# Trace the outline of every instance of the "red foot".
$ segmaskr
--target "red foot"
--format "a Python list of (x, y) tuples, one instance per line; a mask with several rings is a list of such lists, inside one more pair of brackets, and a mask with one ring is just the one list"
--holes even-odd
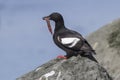
[(68, 58), (62, 55), (60, 55), (56, 57), (59, 59), (66, 59)]

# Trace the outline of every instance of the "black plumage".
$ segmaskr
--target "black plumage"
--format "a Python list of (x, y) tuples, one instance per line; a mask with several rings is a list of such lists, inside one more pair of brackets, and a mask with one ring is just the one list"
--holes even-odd
[(83, 38), (81, 34), (75, 31), (69, 29), (65, 27), (63, 18), (61, 14), (57, 13), (54, 13), (50, 14), (50, 15), (43, 18), (43, 19), (47, 21), (50, 32), (52, 33), (50, 24), (49, 20), (53, 20), (55, 23), (55, 27), (53, 37), (53, 39), (56, 45), (62, 49), (67, 53), (65, 56), (67, 58), (69, 58), (73, 56), (77, 56), (78, 54), (84, 57), (87, 57), (92, 60), (96, 62), (98, 61), (93, 57), (92, 53), (93, 54), (97, 54), (95, 52), (88, 42)]

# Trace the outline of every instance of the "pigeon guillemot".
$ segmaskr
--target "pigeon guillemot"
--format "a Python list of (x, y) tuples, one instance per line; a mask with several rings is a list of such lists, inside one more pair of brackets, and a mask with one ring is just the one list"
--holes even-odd
[[(73, 56), (77, 56), (78, 54), (84, 57), (87, 57), (92, 60), (96, 62), (98, 61), (93, 57), (92, 53), (93, 54), (96, 54), (92, 47), (90, 45), (82, 36), (82, 35), (75, 31), (69, 29), (65, 27), (63, 18), (61, 14), (56, 12), (53, 13), (48, 16), (43, 17), (43, 20), (46, 20), (48, 27), (49, 30), (52, 35), (53, 33), (53, 39), (56, 45), (60, 48), (64, 50), (67, 54), (64, 56), (60, 56), (57, 58), (63, 58), (67, 59)], [(53, 20), (55, 22), (55, 26), (54, 33), (52, 31), (50, 23), (50, 20)]]

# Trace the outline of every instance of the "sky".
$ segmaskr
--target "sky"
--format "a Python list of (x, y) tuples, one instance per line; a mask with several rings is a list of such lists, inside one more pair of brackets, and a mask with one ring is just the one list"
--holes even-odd
[[(47, 28), (46, 22), (42, 20), (42, 17), (46, 16), (52, 13), (53, 12), (58, 12), (62, 14), (64, 18), (65, 24), (66, 27), (77, 31), (83, 35), (84, 36), (85, 36), (95, 31), (101, 27), (119, 18), (120, 18), (120, 9), (119, 11), (120, 5), (119, 6), (120, 0), (68, 0), (21, 0), (0, 0), (0, 80), (14, 80), (18, 77), (22, 76), (23, 74), (27, 73), (50, 60), (56, 58), (59, 54), (65, 55), (65, 52), (58, 48), (54, 43), (52, 39), (52, 37)], [(51, 21), (51, 24), (54, 30), (54, 23), (55, 22)]]

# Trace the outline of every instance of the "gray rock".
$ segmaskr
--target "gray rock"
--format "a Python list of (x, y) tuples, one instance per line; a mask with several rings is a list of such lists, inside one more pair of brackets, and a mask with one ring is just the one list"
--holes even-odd
[(109, 75), (106, 70), (97, 63), (88, 59), (88, 58), (77, 56), (78, 57), (73, 57), (69, 59), (65, 60), (61, 59), (55, 59), (50, 61), (45, 64), (43, 64), (43, 65), (28, 73), (19, 78), (15, 79), (18, 80), (112, 80), (112, 79)]
[(115, 20), (108, 24), (102, 27), (96, 31), (88, 35), (87, 38), (88, 42), (94, 47), (97, 54), (96, 57), (98, 61), (100, 64), (101, 65), (107, 70), (111, 77), (115, 80), (120, 80), (120, 61), (119, 63), (120, 59), (120, 19), (116, 19), (118, 20)]

